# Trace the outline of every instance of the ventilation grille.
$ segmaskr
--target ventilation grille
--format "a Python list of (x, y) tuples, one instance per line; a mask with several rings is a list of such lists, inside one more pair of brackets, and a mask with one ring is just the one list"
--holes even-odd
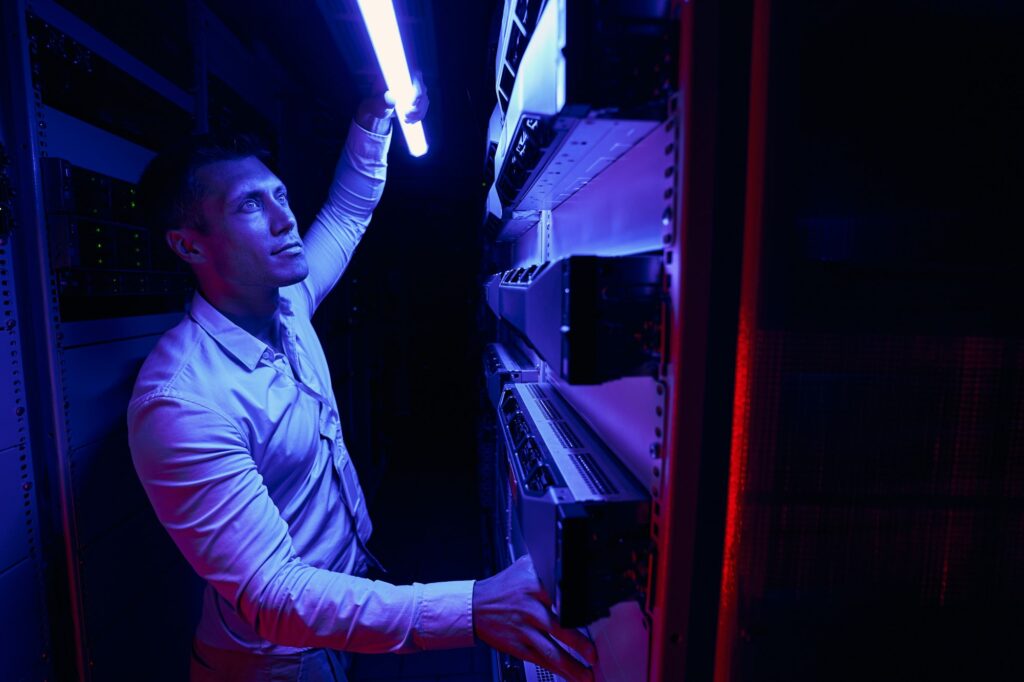
[(538, 400), (539, 406), (547, 418), (552, 421), (560, 419), (560, 417), (553, 403), (548, 399), (542, 398)]
[(562, 678), (556, 678), (554, 674), (548, 670), (544, 668), (537, 666), (536, 669), (538, 682), (554, 682)]
[(579, 449), (583, 447), (581, 442), (571, 430), (566, 423), (558, 421), (552, 421), (551, 425), (556, 435), (562, 446), (568, 449)]
[(590, 489), (595, 494), (616, 494), (619, 492), (609, 479), (606, 474), (602, 471), (589, 453), (573, 453), (571, 456), (573, 462)]

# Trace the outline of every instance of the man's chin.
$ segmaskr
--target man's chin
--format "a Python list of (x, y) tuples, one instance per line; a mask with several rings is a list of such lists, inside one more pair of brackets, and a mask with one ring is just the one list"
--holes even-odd
[(308, 265), (305, 262), (304, 258), (301, 267), (293, 267), (289, 273), (284, 273), (281, 280), (280, 286), (282, 287), (297, 284), (305, 280), (309, 273)]

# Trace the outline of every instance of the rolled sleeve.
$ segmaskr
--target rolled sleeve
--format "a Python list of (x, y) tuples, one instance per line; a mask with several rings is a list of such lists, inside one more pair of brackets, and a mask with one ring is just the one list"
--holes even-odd
[(473, 646), (474, 642), (472, 610), (472, 599), (474, 580), (432, 583), (424, 585), (415, 631), (418, 646), (423, 649), (436, 649), (466, 647)]
[(355, 166), (371, 166), (386, 158), (392, 138), (392, 133), (380, 134), (368, 131), (356, 123), (352, 123), (346, 143), (346, 152), (352, 155)]

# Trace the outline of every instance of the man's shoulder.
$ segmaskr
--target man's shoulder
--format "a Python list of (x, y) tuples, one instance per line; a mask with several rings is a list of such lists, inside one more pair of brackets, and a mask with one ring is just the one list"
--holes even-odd
[(162, 335), (141, 366), (135, 382), (129, 408), (153, 395), (169, 395), (190, 396), (194, 399), (213, 398), (219, 387), (224, 386), (223, 374), (230, 369), (230, 362), (218, 348), (216, 342), (187, 313), (180, 322)]

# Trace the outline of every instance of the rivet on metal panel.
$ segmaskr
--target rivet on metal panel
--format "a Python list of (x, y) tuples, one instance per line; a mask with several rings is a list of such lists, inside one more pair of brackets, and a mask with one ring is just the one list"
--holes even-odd
[(661, 453), (661, 443), (652, 443), (650, 447), (650, 453), (652, 458), (659, 458)]

